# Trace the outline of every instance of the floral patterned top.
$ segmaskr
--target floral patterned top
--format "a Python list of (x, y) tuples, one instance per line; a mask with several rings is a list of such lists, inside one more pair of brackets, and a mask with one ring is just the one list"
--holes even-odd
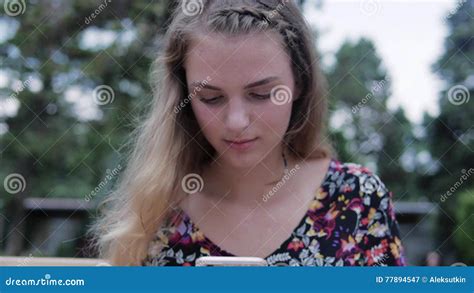
[[(333, 158), (323, 182), (316, 192), (309, 209), (287, 240), (282, 243), (280, 247), (265, 259), (269, 266), (401, 266), (406, 265), (391, 197), (392, 193), (388, 191), (379, 177), (364, 167), (353, 163), (342, 163)], [(159, 229), (150, 244), (148, 254), (142, 264), (146, 266), (194, 266), (196, 259), (202, 256), (235, 256), (219, 247), (204, 235), (181, 208), (172, 211), (168, 221)]]

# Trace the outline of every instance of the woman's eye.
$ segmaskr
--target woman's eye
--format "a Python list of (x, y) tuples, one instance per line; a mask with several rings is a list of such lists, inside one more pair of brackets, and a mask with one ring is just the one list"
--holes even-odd
[(250, 93), (249, 95), (253, 98), (257, 99), (258, 100), (265, 100), (269, 98), (270, 97), (270, 93), (268, 94), (264, 94)]
[(218, 97), (208, 98), (200, 98), (200, 102), (201, 101), (207, 104), (217, 104), (219, 101), (221, 97), (222, 96), (216, 96)]

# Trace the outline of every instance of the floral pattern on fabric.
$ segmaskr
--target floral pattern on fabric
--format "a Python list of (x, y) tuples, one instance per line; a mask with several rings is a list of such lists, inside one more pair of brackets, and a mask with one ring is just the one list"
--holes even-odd
[[(269, 266), (402, 266), (406, 264), (392, 201), (392, 196), (378, 176), (363, 166), (351, 163), (342, 163), (333, 159), (322, 184), (316, 191), (308, 211), (289, 237), (270, 255), (265, 258)], [(182, 209), (176, 209), (161, 227), (150, 244), (148, 254), (142, 264), (146, 266), (194, 266), (196, 259), (202, 256), (235, 256), (216, 245), (203, 234)]]

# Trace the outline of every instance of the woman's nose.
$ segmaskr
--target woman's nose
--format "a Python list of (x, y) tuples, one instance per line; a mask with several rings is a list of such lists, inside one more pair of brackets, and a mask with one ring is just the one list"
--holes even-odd
[(244, 102), (241, 101), (239, 97), (234, 99), (230, 99), (233, 100), (229, 102), (225, 120), (226, 128), (230, 131), (240, 132), (245, 129), (249, 126), (250, 122), (249, 112)]

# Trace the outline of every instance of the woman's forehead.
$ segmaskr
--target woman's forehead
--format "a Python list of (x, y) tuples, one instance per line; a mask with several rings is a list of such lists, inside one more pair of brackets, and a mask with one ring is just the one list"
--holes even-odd
[(280, 75), (284, 78), (291, 73), (290, 60), (278, 37), (273, 34), (264, 32), (254, 34), (230, 37), (218, 34), (204, 35), (194, 39), (186, 58), (185, 62), (185, 66), (188, 78), (195, 79), (204, 79), (209, 75), (215, 80), (223, 79), (227, 83), (229, 78), (235, 82), (239, 80), (247, 82), (253, 80), (270, 76)]

